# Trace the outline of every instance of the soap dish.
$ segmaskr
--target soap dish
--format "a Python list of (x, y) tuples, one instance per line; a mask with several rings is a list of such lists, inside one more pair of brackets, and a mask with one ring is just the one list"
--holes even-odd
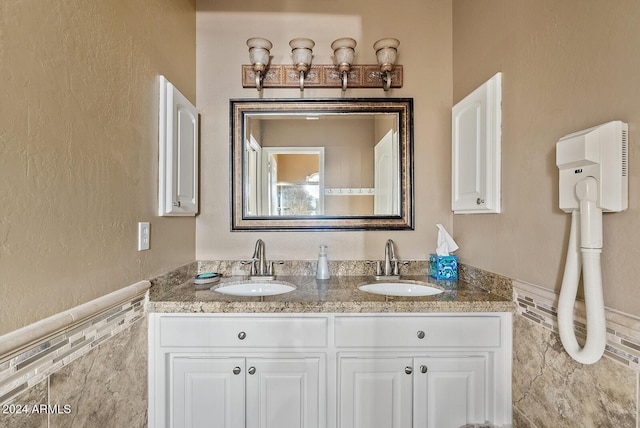
[(219, 282), (221, 276), (217, 273), (211, 272), (206, 273), (202, 273), (195, 276), (193, 280), (194, 285), (198, 289), (207, 289), (213, 284)]

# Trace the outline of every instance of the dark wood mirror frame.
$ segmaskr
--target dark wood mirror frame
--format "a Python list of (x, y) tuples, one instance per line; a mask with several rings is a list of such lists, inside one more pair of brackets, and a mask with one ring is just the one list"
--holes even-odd
[[(414, 229), (414, 215), (413, 200), (414, 196), (413, 147), (413, 98), (345, 98), (341, 99), (230, 99), (230, 139), (231, 231), (298, 231), (391, 230)], [(399, 215), (343, 216), (245, 216), (243, 188), (244, 188), (244, 137), (247, 116), (259, 114), (287, 115), (294, 114), (351, 114), (373, 113), (396, 113), (398, 117), (399, 169), (400, 192)]]

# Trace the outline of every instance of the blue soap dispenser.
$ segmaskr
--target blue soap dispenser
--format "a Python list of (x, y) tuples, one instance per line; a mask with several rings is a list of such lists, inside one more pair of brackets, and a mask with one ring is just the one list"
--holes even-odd
[(329, 279), (329, 273), (327, 257), (327, 245), (320, 245), (320, 250), (318, 260), (316, 278), (320, 280), (324, 280)]

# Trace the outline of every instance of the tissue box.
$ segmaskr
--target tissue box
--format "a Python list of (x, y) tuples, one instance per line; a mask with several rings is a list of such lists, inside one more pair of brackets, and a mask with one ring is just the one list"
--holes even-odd
[(429, 254), (429, 276), (439, 279), (446, 280), (458, 280), (458, 256), (453, 255), (441, 256), (434, 254)]

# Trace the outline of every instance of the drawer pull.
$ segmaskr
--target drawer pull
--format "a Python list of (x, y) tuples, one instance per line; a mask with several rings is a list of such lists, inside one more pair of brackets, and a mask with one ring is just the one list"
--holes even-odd
[(418, 331), (417, 333), (417, 337), (420, 339), (424, 339), (425, 337), (425, 332), (423, 331)]
[(248, 372), (250, 375), (254, 375), (256, 372), (256, 368), (252, 366), (248, 370)]
[(241, 368), (239, 367), (235, 367), (233, 370), (233, 374), (237, 375), (241, 373)]
[(421, 373), (427, 373), (428, 369), (429, 368), (425, 365), (421, 365), (420, 368)]
[(246, 338), (246, 334), (245, 332), (241, 332), (238, 334), (238, 338), (241, 340), (244, 340)]
[(407, 374), (411, 374), (413, 370), (412, 371), (412, 367), (408, 366), (406, 366), (405, 369), (405, 373)]

